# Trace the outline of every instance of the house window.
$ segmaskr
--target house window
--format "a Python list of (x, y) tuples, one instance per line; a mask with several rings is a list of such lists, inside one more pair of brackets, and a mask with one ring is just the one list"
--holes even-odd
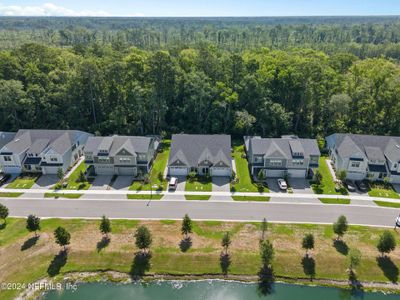
[(146, 155), (144, 154), (139, 154), (138, 156), (138, 160), (142, 161), (146, 160)]
[(270, 160), (270, 166), (274, 166), (277, 167), (282, 166), (282, 160)]
[(351, 167), (355, 168), (359, 168), (360, 166), (360, 162), (351, 162)]
[(254, 159), (254, 163), (261, 163), (263, 160), (264, 159), (260, 156), (255, 156)]
[(11, 161), (11, 159), (12, 161), (11, 156), (4, 156), (4, 161)]
[(57, 160), (57, 158), (55, 157), (51, 157), (50, 159), (51, 161), (56, 162)]
[(304, 164), (304, 160), (295, 159), (292, 161), (293, 165), (295, 165), (299, 166)]
[(109, 158), (99, 157), (98, 161), (100, 162), (98, 163), (108, 163), (109, 162)]
[(129, 163), (130, 162), (130, 158), (119, 158), (119, 161), (122, 163)]

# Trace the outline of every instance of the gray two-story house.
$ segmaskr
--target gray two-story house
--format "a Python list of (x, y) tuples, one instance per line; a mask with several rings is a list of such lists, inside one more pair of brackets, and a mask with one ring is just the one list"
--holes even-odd
[(0, 164), (4, 173), (12, 174), (27, 173), (50, 174), (56, 174), (60, 168), (65, 172), (69, 169), (68, 168), (75, 164), (83, 154), (83, 149), (86, 142), (91, 134), (76, 130), (32, 130), (20, 129), (11, 140), (0, 148)]
[(129, 136), (116, 136), (100, 137), (91, 137), (89, 138), (85, 147), (85, 164), (87, 165), (89, 173), (99, 175), (125, 175), (134, 176), (143, 175), (149, 172), (157, 149), (158, 142), (155, 137)]
[(359, 180), (368, 179), (374, 181), (380, 181), (387, 177), (394, 183), (400, 183), (400, 137), (351, 134), (345, 134), (337, 133), (326, 137), (326, 146), (336, 171), (345, 170), (347, 175), (347, 179), (354, 180)]
[(312, 139), (302, 139), (295, 136), (284, 136), (281, 138), (272, 138), (250, 137), (245, 137), (245, 145), (250, 171), (253, 176), (258, 176), (261, 170), (267, 178), (276, 178), (288, 176), (290, 178), (304, 178), (313, 176), (314, 170), (318, 168), (320, 153), (316, 140)]

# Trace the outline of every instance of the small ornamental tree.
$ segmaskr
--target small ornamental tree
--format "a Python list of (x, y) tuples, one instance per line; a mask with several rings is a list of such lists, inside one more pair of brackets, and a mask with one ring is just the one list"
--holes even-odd
[(260, 242), (260, 254), (262, 262), (265, 267), (269, 267), (272, 263), (274, 256), (274, 249), (272, 243), (271, 244), (269, 240), (265, 240)]
[(188, 215), (189, 214), (185, 214), (184, 218), (183, 218), (181, 230), (182, 234), (185, 235), (185, 238), (188, 238), (189, 234), (192, 233), (192, 221)]
[(257, 177), (258, 181), (262, 182), (266, 180), (266, 176), (264, 170), (260, 170), (257, 175)]
[(231, 244), (231, 240), (229, 232), (226, 232), (222, 239), (221, 244), (224, 249), (226, 255), (227, 253), (228, 255), (228, 249)]
[(382, 256), (386, 253), (388, 254), (396, 248), (396, 241), (394, 235), (390, 232), (386, 230), (383, 233), (380, 237), (377, 247), (378, 251), (380, 252)]
[(148, 252), (152, 242), (152, 237), (151, 233), (147, 227), (145, 226), (142, 226), (138, 227), (134, 235), (136, 240), (135, 241), (136, 246), (142, 251), (142, 253)]
[(345, 233), (347, 232), (348, 228), (348, 223), (346, 217), (343, 215), (341, 215), (338, 219), (333, 225), (333, 230), (335, 234), (337, 234), (338, 237), (336, 238), (338, 239), (342, 238)]
[(26, 229), (31, 232), (34, 232), (36, 237), (37, 235), (37, 231), (40, 230), (40, 218), (34, 215), (29, 215), (27, 219), (26, 225)]
[(80, 169), (78, 180), (80, 183), (84, 183), (87, 182), (87, 179), (83, 171), (81, 170)]
[(60, 182), (61, 181), (62, 181), (64, 177), (64, 173), (62, 168), (60, 166), (57, 170), (57, 176)]
[(108, 237), (108, 235), (111, 231), (111, 224), (109, 219), (104, 215), (103, 214), (100, 224), (99, 228), (101, 233), (107, 237)]
[(323, 178), (322, 174), (318, 169), (315, 174), (315, 179), (318, 185), (319, 184), (320, 184)]
[(352, 273), (354, 273), (354, 269), (360, 264), (362, 255), (361, 256), (361, 252), (357, 249), (353, 249), (353, 248), (349, 250), (348, 256), (349, 272)]
[(63, 249), (66, 250), (66, 246), (70, 244), (70, 240), (71, 236), (69, 232), (64, 228), (62, 227), (58, 227), (54, 232), (54, 236), (56, 240), (56, 243), (61, 246), (65, 248)]
[(9, 213), (9, 212), (8, 208), (4, 205), (0, 203), (0, 219), (2, 219), (6, 224), (6, 218), (8, 217)]
[(342, 170), (338, 171), (336, 175), (338, 179), (342, 182), (344, 182), (345, 181), (347, 177), (347, 173), (346, 170)]
[(308, 257), (309, 254), (308, 251), (314, 249), (314, 238), (313, 234), (307, 234), (303, 237), (302, 244), (302, 248), (306, 250), (306, 256)]

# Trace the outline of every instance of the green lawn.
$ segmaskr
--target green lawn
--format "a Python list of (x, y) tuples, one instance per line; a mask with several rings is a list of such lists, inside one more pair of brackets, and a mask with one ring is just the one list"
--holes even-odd
[(211, 192), (212, 190), (212, 181), (210, 177), (200, 176), (196, 176), (196, 178), (190, 179), (189, 178), (186, 180), (185, 187), (185, 191), (198, 191)]
[(82, 195), (83, 194), (78, 194), (60, 193), (45, 193), (44, 196), (46, 198), (61, 198), (76, 199), (80, 198)]
[(154, 190), (166, 190), (167, 186), (167, 182), (164, 177), (164, 171), (167, 165), (170, 149), (170, 140), (164, 140), (160, 146), (161, 152), (157, 154), (157, 155), (153, 163), (152, 170), (151, 168), (149, 179), (150, 183), (146, 184), (140, 181), (136, 181), (130, 186), (129, 190), (143, 190), (147, 191)]
[(375, 201), (373, 202), (379, 206), (384, 207), (396, 208), (400, 208), (400, 202), (397, 203), (395, 202), (378, 201), (377, 201)]
[[(241, 156), (245, 154), (244, 145), (239, 146), (234, 146), (233, 149), (234, 150), (233, 155), (236, 166), (236, 174), (238, 182), (234, 184), (231, 184), (231, 190), (235, 192), (259, 192), (257, 185), (253, 183), (249, 171), (247, 159)], [(264, 188), (264, 192), (268, 192), (268, 188)]]
[(369, 196), (374, 197), (391, 198), (400, 199), (400, 195), (393, 189), (392, 185), (388, 184), (386, 185), (382, 183), (370, 183), (369, 186), (369, 193), (368, 191)]
[(29, 189), (33, 186), (36, 181), (40, 176), (41, 175), (20, 175), (9, 184), (5, 187), (11, 189)]
[(349, 194), (348, 193), (346, 189), (342, 187), (341, 191), (337, 192), (335, 189), (335, 184), (326, 161), (327, 157), (321, 157), (319, 161), (319, 171), (322, 175), (322, 180), (320, 184), (319, 185), (315, 183), (311, 185), (314, 192), (314, 193), (319, 194), (345, 195)]
[(260, 196), (232, 196), (232, 199), (235, 201), (247, 201), (264, 202), (268, 202), (270, 199), (270, 197)]
[(185, 199), (188, 200), (203, 200), (205, 201), (210, 199), (211, 195), (185, 195)]
[(350, 199), (331, 198), (319, 198), (320, 201), (325, 204), (343, 204), (345, 205), (350, 204)]
[[(70, 190), (87, 190), (92, 185), (88, 182), (83, 182), (85, 183), (77, 182), (79, 177), (80, 171), (85, 172), (86, 172), (86, 167), (83, 161), (81, 163), (74, 171), (69, 177), (67, 180), (68, 185), (67, 186), (65, 189)], [(56, 188), (60, 187), (56, 185), (55, 188)]]
[(6, 197), (10, 198), (17, 197), (21, 196), (23, 193), (20, 193), (6, 192), (0, 192), (0, 197)]
[(128, 199), (135, 200), (160, 200), (165, 195), (161, 194), (152, 194), (154, 195), (146, 194), (128, 194), (127, 197)]

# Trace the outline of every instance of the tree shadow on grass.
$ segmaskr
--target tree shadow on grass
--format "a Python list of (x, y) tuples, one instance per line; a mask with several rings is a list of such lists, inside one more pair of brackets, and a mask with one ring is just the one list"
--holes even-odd
[(273, 270), (272, 268), (267, 266), (263, 266), (260, 270), (258, 274), (259, 279), (258, 282), (257, 290), (259, 295), (262, 296), (266, 296), (272, 294), (274, 291), (274, 284), (275, 280)]
[(61, 269), (67, 262), (68, 254), (67, 250), (60, 250), (60, 252), (56, 255), (55, 256), (51, 262), (47, 270), (48, 275), (51, 277), (53, 277), (59, 274)]
[(187, 251), (191, 248), (192, 244), (192, 240), (191, 237), (187, 237), (183, 239), (182, 239), (179, 244), (179, 247), (182, 252), (186, 252)]
[(349, 278), (348, 276), (349, 283), (352, 288), (352, 291), (356, 292), (358, 291), (362, 292), (362, 287), (363, 287), (361, 283), (358, 279), (356, 274), (353, 270), (349, 270)]
[(347, 255), (349, 251), (349, 248), (345, 241), (339, 240), (334, 240), (333, 245), (335, 247), (336, 251), (342, 254), (343, 255)]
[(103, 236), (101, 240), (97, 243), (96, 247), (98, 252), (99, 252), (105, 248), (109, 245), (111, 240), (110, 238), (111, 237)]
[(303, 257), (301, 263), (303, 267), (303, 271), (305, 275), (309, 276), (311, 281), (315, 278), (316, 271), (315, 270), (316, 262), (315, 264), (315, 259), (307, 255)]
[(36, 237), (36, 235), (26, 240), (21, 246), (21, 251), (24, 251), (34, 246), (37, 242), (40, 236), (38, 234)]
[(149, 271), (151, 266), (150, 261), (152, 256), (150, 252), (144, 252), (138, 251), (140, 252), (135, 253), (135, 256), (131, 266), (130, 275), (135, 279), (139, 279), (144, 275), (146, 271)]
[(4, 223), (0, 224), (0, 230), (2, 230), (6, 228), (7, 224), (6, 222), (2, 222)]
[(221, 253), (220, 258), (220, 266), (223, 274), (226, 275), (228, 274), (229, 268), (231, 264), (231, 259), (229, 253)]
[(393, 283), (397, 283), (399, 274), (399, 270), (398, 268), (393, 262), (390, 257), (386, 256), (378, 256), (377, 259), (378, 266), (380, 267), (386, 277)]

